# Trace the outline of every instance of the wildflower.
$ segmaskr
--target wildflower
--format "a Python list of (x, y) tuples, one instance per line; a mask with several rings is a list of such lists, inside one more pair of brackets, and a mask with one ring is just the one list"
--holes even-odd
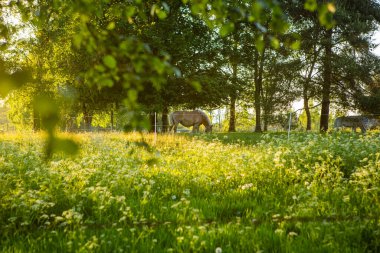
[(215, 253), (222, 253), (222, 248), (221, 247), (217, 247), (215, 250)]
[(184, 195), (189, 196), (190, 194), (190, 189), (185, 189), (183, 192)]
[(284, 230), (280, 229), (276, 229), (275, 231), (275, 235), (276, 234), (282, 235), (284, 232)]
[(241, 187), (242, 190), (245, 190), (250, 188), (253, 187), (253, 184), (251, 183), (247, 184), (245, 184), (242, 186)]

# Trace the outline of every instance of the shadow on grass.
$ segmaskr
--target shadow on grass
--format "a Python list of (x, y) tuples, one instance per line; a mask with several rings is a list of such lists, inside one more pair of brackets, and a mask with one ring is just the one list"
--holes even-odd
[[(264, 132), (260, 133), (254, 132), (228, 132), (224, 133), (201, 134), (185, 134), (191, 138), (195, 137), (202, 140), (211, 142), (217, 140), (224, 144), (232, 144), (251, 145), (255, 145), (259, 143), (263, 140), (269, 135), (273, 137), (274, 136), (281, 138), (287, 138), (287, 132)], [(299, 132), (295, 134), (307, 134), (305, 133), (301, 133)]]
[(360, 133), (354, 133), (350, 131), (340, 132), (333, 131), (328, 133), (310, 132), (300, 132), (292, 131), (288, 137), (288, 132), (263, 132), (259, 133), (253, 132), (237, 132), (213, 133), (209, 134), (201, 133), (196, 134), (190, 133), (182, 133), (178, 135), (184, 136), (190, 139), (195, 138), (210, 142), (215, 141), (219, 141), (224, 144), (233, 144), (250, 145), (254, 145), (258, 144), (262, 141), (268, 140), (268, 137), (272, 138), (289, 139), (290, 141), (294, 140), (301, 141), (311, 135), (315, 135), (329, 137), (334, 137), (338, 138), (345, 137), (352, 139), (359, 139), (365, 136), (372, 138), (378, 138), (380, 135), (378, 132), (373, 131), (364, 135)]

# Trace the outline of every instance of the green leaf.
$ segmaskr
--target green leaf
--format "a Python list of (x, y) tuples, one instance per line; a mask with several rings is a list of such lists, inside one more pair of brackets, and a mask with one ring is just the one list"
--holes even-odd
[(135, 13), (136, 11), (136, 7), (134, 6), (128, 6), (127, 8), (126, 6), (125, 13), (126, 17), (128, 18), (132, 17)]
[(12, 74), (4, 73), (6, 72), (1, 69), (1, 65), (0, 68), (0, 97), (6, 97), (11, 90), (19, 88), (28, 82), (32, 80), (32, 77), (30, 72), (21, 70), (17, 71)]
[(202, 86), (200, 82), (198, 81), (193, 81), (190, 83), (191, 85), (197, 92), (201, 92), (202, 90)]
[(107, 27), (107, 30), (113, 30), (115, 27), (115, 22), (110, 22)]
[(306, 0), (305, 4), (304, 5), (304, 9), (305, 9), (312, 12), (316, 10), (318, 6), (317, 3), (317, 1), (315, 0)]
[(103, 87), (113, 87), (114, 83), (112, 79), (110, 78), (104, 78), (99, 81), (99, 85)]
[(35, 97), (34, 98), (33, 102), (34, 108), (34, 110), (39, 113), (41, 117), (41, 121), (43, 126), (49, 133), (53, 132), (54, 128), (55, 128), (59, 121), (59, 109), (57, 103), (48, 95), (40, 95)]
[(301, 45), (301, 41), (299, 40), (295, 40), (297, 41), (292, 42), (290, 46), (291, 49), (295, 50), (299, 50)]
[(252, 5), (250, 20), (250, 21), (259, 20), (260, 20), (260, 18), (262, 11), (264, 7), (262, 1), (255, 1)]
[(271, 37), (270, 43), (271, 41), (271, 45), (274, 49), (278, 49), (280, 46), (279, 40), (277, 38), (273, 37)]
[(227, 35), (233, 31), (235, 26), (234, 27), (234, 23), (227, 23), (223, 24), (220, 30), (220, 35), (223, 37)]
[(260, 53), (263, 52), (265, 45), (264, 41), (263, 36), (259, 36), (255, 41), (255, 45), (257, 49)]
[(326, 3), (328, 4), (324, 4), (318, 8), (318, 16), (320, 23), (328, 29), (330, 29), (335, 25), (335, 21), (333, 17), (334, 14), (336, 10), (334, 5), (331, 3)]
[(167, 17), (167, 13), (166, 12), (162, 10), (157, 8), (156, 10), (156, 14), (158, 17), (158, 18), (162, 20), (166, 18)]
[(48, 138), (45, 145), (45, 150), (46, 158), (49, 159), (52, 157), (53, 153), (62, 152), (69, 155), (73, 155), (77, 153), (79, 151), (79, 147), (77, 143), (72, 140), (68, 139), (58, 138), (51, 134)]
[(128, 93), (128, 97), (129, 101), (134, 102), (137, 100), (138, 94), (137, 90), (133, 89), (129, 89), (127, 95)]
[(104, 66), (100, 64), (97, 64), (97, 66), (96, 64), (94, 68), (98, 71), (101, 72), (104, 72), (106, 70)]
[(103, 60), (104, 66), (105, 64), (108, 68), (112, 69), (116, 68), (117, 64), (117, 62), (113, 56), (111, 55), (105, 55), (107, 56), (103, 57)]
[(60, 151), (66, 153), (64, 154), (72, 155), (76, 154), (78, 152), (79, 148), (78, 144), (72, 140), (68, 139), (59, 138), (55, 138), (54, 141), (53, 148), (53, 152), (58, 152)]

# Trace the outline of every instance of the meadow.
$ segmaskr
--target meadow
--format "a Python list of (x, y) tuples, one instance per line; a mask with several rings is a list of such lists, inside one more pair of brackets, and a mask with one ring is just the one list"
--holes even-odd
[(67, 157), (56, 153), (50, 161), (43, 160), (43, 136), (36, 134), (0, 134), (0, 252), (254, 252), (380, 252), (380, 134), (375, 132), (364, 134), (343, 133), (322, 134), (313, 133), (292, 133), (289, 139), (286, 133), (251, 133), (183, 135), (159, 135), (128, 133), (79, 134), (71, 136), (81, 145), (79, 154)]

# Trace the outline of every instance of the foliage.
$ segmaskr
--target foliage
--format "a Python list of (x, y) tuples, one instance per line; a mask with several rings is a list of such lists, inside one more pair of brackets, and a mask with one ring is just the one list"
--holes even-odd
[(379, 250), (379, 223), (380, 207), (378, 198), (380, 178), (379, 134), (375, 132), (364, 135), (337, 133), (329, 135), (293, 133), (288, 141), (287, 134), (257, 134), (159, 135), (156, 140), (152, 134), (143, 136), (146, 143), (156, 144), (154, 149), (148, 148), (139, 134), (86, 134), (71, 136), (83, 146), (76, 156), (66, 158), (60, 153), (56, 153), (48, 164), (42, 160), (43, 140), (41, 135), (0, 135), (0, 204), (0, 251), (5, 252), (53, 252), (57, 251), (112, 252), (116, 251), (145, 252), (149, 251), (162, 252), (172, 251), (179, 252), (220, 251), (225, 252), (268, 251), (286, 252), (291, 251), (333, 252), (340, 251), (358, 252)]
[[(36, 1), (9, 1), (2, 3), (0, 21), (2, 51), (0, 68), (1, 96), (6, 96), (13, 90), (13, 103), (24, 110), (12, 109), (13, 117), (21, 124), (32, 121), (34, 130), (46, 129), (51, 143), (47, 143), (47, 155), (52, 154), (62, 141), (68, 141), (76, 147), (70, 140), (58, 140), (54, 133), (63, 118), (75, 118), (82, 114), (88, 126), (92, 124), (107, 125), (106, 120), (95, 119), (98, 115), (112, 114), (122, 107), (129, 112), (127, 129), (141, 129), (150, 127), (148, 120), (142, 116), (141, 111), (168, 111), (169, 106), (192, 108), (199, 107), (214, 108), (241, 98), (243, 93), (248, 97), (253, 82), (256, 86), (255, 91), (256, 108), (263, 106), (266, 116), (289, 105), (289, 101), (298, 95), (295, 85), (289, 86), (305, 68), (298, 62), (286, 59), (290, 54), (289, 49), (299, 49), (302, 45), (295, 25), (305, 26), (310, 21), (321, 30), (329, 30), (336, 24), (336, 38), (344, 38), (352, 48), (368, 49), (365, 36), (374, 29), (378, 14), (359, 5), (345, 1), (336, 6), (331, 1), (286, 1), (262, 0), (253, 2), (248, 0), (230, 1), (220, 0), (212, 1), (172, 0), (148, 1), (134, 0), (130, 1), (82, 0), (73, 2), (40, 0)], [(347, 85), (347, 80), (340, 80), (353, 68), (339, 69), (338, 65), (335, 69), (341, 83)], [(11, 35), (24, 32), (27, 27), (31, 35), (25, 40)], [(5, 19), (5, 14), (15, 16), (20, 25), (12, 25)], [(368, 0), (364, 5), (376, 10), (379, 6)], [(357, 74), (347, 79), (362, 82)], [(255, 120), (260, 126), (260, 112)], [(350, 32), (350, 26), (345, 24), (353, 24), (355, 29)], [(359, 10), (358, 19), (351, 18)], [(318, 38), (317, 43), (323, 45), (323, 40)], [(264, 119), (265, 124), (271, 120)]]

